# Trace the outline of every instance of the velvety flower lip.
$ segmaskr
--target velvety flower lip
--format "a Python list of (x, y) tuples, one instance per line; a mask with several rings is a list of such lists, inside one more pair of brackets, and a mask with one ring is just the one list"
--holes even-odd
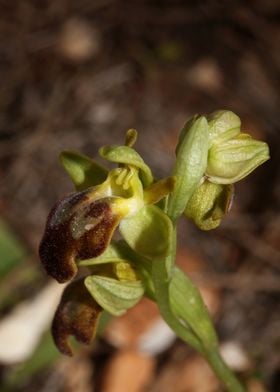
[(72, 350), (68, 342), (69, 335), (73, 335), (80, 343), (89, 344), (94, 337), (99, 316), (102, 310), (102, 309), (91, 296), (84, 285), (83, 278), (69, 284), (65, 290), (55, 314), (52, 325), (52, 334), (57, 347), (64, 355), (72, 356)]
[(68, 281), (76, 274), (77, 270), (74, 258), (75, 250), (75, 243), (73, 240), (70, 229), (70, 223), (73, 216), (73, 212), (72, 210), (75, 205), (85, 199), (86, 197), (84, 193), (73, 193), (58, 201), (51, 210), (48, 216), (43, 236), (39, 248), (39, 255), (42, 263), (48, 274), (55, 278), (58, 282), (62, 283)]
[(51, 211), (48, 217), (43, 237), (39, 249), (39, 253), (42, 263), (48, 274), (61, 283), (71, 280), (77, 273), (76, 259), (84, 259), (98, 256), (105, 250), (119, 221), (119, 217), (113, 213), (110, 206), (110, 202), (106, 198), (98, 200), (90, 201), (89, 191), (70, 194), (57, 202)]

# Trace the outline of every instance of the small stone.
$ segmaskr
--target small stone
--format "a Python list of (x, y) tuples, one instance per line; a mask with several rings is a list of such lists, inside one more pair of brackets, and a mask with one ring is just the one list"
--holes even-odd
[(267, 390), (260, 380), (254, 379), (252, 379), (248, 381), (247, 386), (248, 392), (268, 392)]
[(31, 356), (40, 340), (43, 333), (48, 327), (58, 304), (62, 291), (65, 287), (65, 285), (59, 285), (55, 282), (51, 282), (42, 289), (35, 298), (23, 302), (16, 306), (10, 314), (1, 320), (0, 327), (0, 362), (7, 364), (13, 364), (22, 362), (26, 360)]
[(171, 363), (164, 368), (152, 389), (153, 392), (171, 391), (174, 392), (215, 392), (219, 391), (219, 382), (206, 362), (203, 358), (195, 354), (189, 358)]
[(108, 363), (104, 370), (104, 376), (101, 388), (101, 392), (121, 392), (125, 391), (134, 392), (141, 392), (147, 389), (153, 378), (155, 366), (155, 360), (148, 356), (133, 350), (124, 350), (116, 353)]
[(161, 317), (156, 304), (144, 297), (139, 303), (125, 313), (124, 315), (114, 319), (110, 322), (104, 333), (104, 336), (111, 345), (120, 348), (138, 349), (140, 339), (156, 324)]
[(230, 341), (229, 341), (222, 344), (220, 350), (223, 358), (229, 367), (235, 371), (249, 371), (252, 366), (252, 364), (250, 360), (248, 355), (240, 344), (236, 342)]
[(146, 298), (144, 298), (132, 308), (127, 311), (123, 316), (113, 319), (105, 330), (104, 336), (109, 343), (116, 347), (126, 349), (134, 349), (146, 354), (152, 355), (156, 355), (162, 352), (172, 345), (177, 336), (174, 333), (165, 322), (162, 318), (156, 304)]
[(100, 35), (98, 31), (94, 28), (86, 21), (82, 19), (69, 19), (63, 26), (60, 35), (58, 44), (60, 53), (62, 54), (64, 58), (73, 62), (78, 62), (76, 63), (87, 61), (98, 53), (100, 48)]
[(197, 63), (196, 65), (189, 70), (186, 76), (188, 82), (192, 85), (206, 91), (211, 91), (215, 92), (222, 87), (223, 80), (223, 76), (221, 70), (218, 65), (213, 59), (209, 58), (205, 58)]

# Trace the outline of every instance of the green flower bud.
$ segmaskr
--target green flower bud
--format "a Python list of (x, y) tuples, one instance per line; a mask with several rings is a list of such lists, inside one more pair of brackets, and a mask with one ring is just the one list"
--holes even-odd
[(185, 215), (193, 220), (196, 225), (202, 230), (210, 230), (219, 226), (223, 217), (230, 209), (232, 202), (234, 190), (232, 185), (221, 185), (212, 183), (206, 180), (204, 183), (199, 186), (192, 196), (185, 211)]
[(241, 133), (239, 135), (229, 140), (219, 143), (214, 143), (209, 151), (206, 175), (211, 182), (218, 184), (232, 184), (244, 178), (260, 165), (269, 159), (269, 151), (267, 143), (255, 140), (249, 135)]
[(219, 110), (212, 113), (207, 117), (209, 129), (209, 136), (210, 146), (214, 143), (220, 143), (231, 139), (236, 136), (240, 133), (240, 129), (241, 123), (240, 118), (234, 113), (230, 111), (223, 110)]

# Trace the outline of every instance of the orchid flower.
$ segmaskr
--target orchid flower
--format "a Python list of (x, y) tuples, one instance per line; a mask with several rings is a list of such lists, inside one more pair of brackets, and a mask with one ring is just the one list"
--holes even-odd
[[(98, 256), (102, 255), (106, 251), (117, 228), (127, 243), (134, 249), (148, 258), (163, 257), (169, 253), (169, 238), (172, 227), (168, 218), (156, 204), (174, 189), (175, 179), (171, 177), (158, 181), (154, 180), (151, 171), (138, 154), (131, 146), (136, 140), (136, 131), (130, 130), (127, 134), (125, 146), (107, 146), (100, 149), (100, 155), (108, 160), (116, 163), (120, 166), (108, 172), (89, 158), (73, 152), (67, 151), (61, 154), (62, 163), (74, 182), (78, 191), (64, 197), (55, 204), (48, 217), (44, 234), (40, 245), (39, 252), (42, 263), (48, 274), (61, 283), (72, 280), (78, 272), (78, 266), (93, 264)], [(113, 267), (121, 265), (126, 267), (125, 279), (119, 276), (117, 268), (115, 271), (103, 268), (91, 278), (85, 280), (85, 285), (96, 301), (96, 305), (89, 299), (97, 319), (101, 309), (105, 309), (116, 315), (123, 313), (127, 309), (137, 303), (144, 293), (143, 285), (133, 272), (133, 267), (125, 261), (121, 260)], [(78, 316), (74, 313), (71, 304), (71, 315), (65, 316), (65, 312), (69, 312), (69, 301), (78, 296), (75, 282), (71, 292), (71, 283), (62, 301), (65, 306), (60, 305), (59, 309), (56, 315), (53, 329), (56, 343), (63, 353), (70, 353), (70, 349), (66, 344), (66, 339), (59, 336), (63, 331), (67, 334), (72, 334), (80, 339), (78, 329), (65, 326), (71, 318), (76, 322)], [(119, 295), (121, 290), (125, 290), (123, 302), (127, 301), (127, 304), (122, 303), (119, 310), (119, 297), (114, 308), (110, 303), (114, 295)], [(110, 294), (109, 304), (106, 304), (106, 289)], [(81, 298), (86, 298), (86, 291), (82, 290)], [(74, 306), (78, 313), (81, 311), (79, 306)], [(96, 178), (102, 182), (95, 185)], [(91, 314), (87, 311), (86, 315), (91, 318)], [(103, 295), (98, 295), (101, 289)], [(59, 323), (64, 327), (58, 327)]]
[(217, 336), (210, 317), (198, 289), (186, 275), (175, 265), (176, 253), (176, 229), (178, 219), (182, 216), (189, 218), (202, 230), (210, 230), (218, 227), (232, 205), (235, 183), (241, 180), (269, 158), (268, 144), (256, 140), (241, 131), (241, 121), (232, 111), (216, 111), (208, 116), (194, 116), (182, 129), (176, 150), (176, 157), (172, 176), (156, 181), (150, 169), (133, 147), (137, 137), (136, 130), (129, 130), (126, 135), (125, 145), (114, 145), (102, 147), (99, 151), (100, 157), (118, 166), (109, 171), (90, 158), (75, 152), (64, 151), (59, 159), (76, 187), (76, 191), (58, 201), (49, 213), (39, 251), (41, 261), (48, 274), (60, 283), (69, 282), (63, 294), (52, 324), (52, 331), (55, 343), (63, 354), (73, 355), (68, 339), (71, 334), (80, 342), (89, 344), (95, 335), (99, 319), (103, 310), (115, 316), (122, 315), (145, 295), (157, 303), (163, 318), (176, 334), (204, 356), (228, 391), (243, 392), (242, 386), (220, 356)]

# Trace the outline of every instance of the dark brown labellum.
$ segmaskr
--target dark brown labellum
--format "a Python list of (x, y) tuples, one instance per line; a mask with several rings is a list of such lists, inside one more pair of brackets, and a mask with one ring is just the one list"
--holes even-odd
[(107, 247), (110, 241), (114, 231), (119, 222), (120, 218), (113, 214), (112, 214), (110, 206), (108, 203), (100, 200), (91, 204), (89, 209), (86, 214), (86, 217), (93, 221), (92, 227), (90, 229), (90, 224), (85, 226), (84, 234), (79, 239), (78, 251), (77, 255), (79, 259), (84, 259), (96, 257), (102, 253)]
[(97, 257), (106, 249), (115, 229), (119, 222), (119, 217), (113, 214), (108, 200), (102, 199), (90, 202), (87, 195), (88, 191), (72, 194), (56, 203), (48, 217), (44, 234), (39, 249), (40, 259), (48, 274), (61, 283), (71, 280), (76, 275), (77, 271), (76, 260)]
[(90, 344), (95, 335), (99, 317), (102, 310), (102, 308), (96, 303), (87, 290), (84, 285), (83, 279), (70, 283), (65, 290), (62, 296), (61, 301), (56, 311), (52, 325), (52, 332), (55, 343), (61, 353), (72, 357), (72, 350), (68, 342), (69, 335), (73, 335), (79, 343)]

